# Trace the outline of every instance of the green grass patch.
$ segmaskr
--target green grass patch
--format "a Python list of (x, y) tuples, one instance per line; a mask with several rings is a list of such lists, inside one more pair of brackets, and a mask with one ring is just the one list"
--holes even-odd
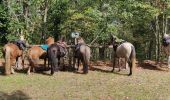
[[(45, 75), (41, 74), (35, 74), (27, 75), (23, 73), (17, 73), (13, 75), (7, 76), (0, 76), (0, 97), (7, 98), (11, 97), (18, 99), (23, 99), (23, 98), (27, 99), (31, 99), (38, 100), (36, 99), (47, 100), (109, 100), (107, 99), (112, 100), (112, 99), (117, 100), (127, 99), (134, 100), (147, 100), (164, 99), (162, 100), (170, 99), (170, 74), (169, 72), (159, 71), (153, 70), (141, 69), (136, 71), (134, 75), (129, 77), (129, 76), (112, 73), (108, 73), (97, 71), (91, 71), (86, 75), (73, 73), (71, 72), (59, 72), (54, 74), (54, 76)], [(121, 74), (128, 73), (123, 71), (122, 71)]]

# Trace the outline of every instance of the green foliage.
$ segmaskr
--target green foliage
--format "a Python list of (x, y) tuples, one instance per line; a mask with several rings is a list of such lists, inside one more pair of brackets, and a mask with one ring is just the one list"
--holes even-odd
[[(9, 41), (18, 39), (19, 35), (24, 34), (27, 40), (31, 44), (39, 44), (44, 42), (44, 38), (51, 35), (55, 37), (56, 41), (62, 35), (66, 36), (67, 40), (71, 40), (70, 34), (75, 31), (80, 33), (81, 36), (85, 39), (86, 43), (90, 43), (94, 40), (94, 44), (107, 44), (110, 40), (110, 33), (116, 36), (121, 40), (122, 39), (129, 41), (136, 45), (138, 47), (137, 54), (144, 55), (142, 48), (149, 48), (148, 45), (151, 41), (156, 41), (156, 36), (155, 34), (159, 33), (163, 34), (163, 15), (168, 19), (170, 15), (170, 0), (158, 0), (157, 2), (153, 0), (92, 0), (5, 0), (0, 2), (0, 39), (4, 44), (5, 38)], [(154, 31), (156, 30), (155, 18), (156, 16), (158, 16), (159, 32)], [(44, 22), (45, 8), (48, 8), (47, 17), (47, 22)], [(167, 24), (169, 27), (169, 20)], [(169, 32), (169, 29), (166, 31)]]

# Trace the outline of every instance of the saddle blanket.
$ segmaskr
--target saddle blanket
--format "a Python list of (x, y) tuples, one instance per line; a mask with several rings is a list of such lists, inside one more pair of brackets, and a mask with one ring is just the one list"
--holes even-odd
[(47, 51), (47, 50), (49, 46), (46, 44), (42, 45), (39, 46), (44, 50)]

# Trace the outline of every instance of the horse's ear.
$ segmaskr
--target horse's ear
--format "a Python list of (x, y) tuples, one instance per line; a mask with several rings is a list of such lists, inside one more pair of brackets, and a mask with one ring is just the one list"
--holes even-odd
[(109, 33), (110, 36), (112, 41), (117, 39), (115, 37), (112, 33), (111, 33)]
[(65, 37), (63, 35), (60, 40), (63, 42), (65, 42)]

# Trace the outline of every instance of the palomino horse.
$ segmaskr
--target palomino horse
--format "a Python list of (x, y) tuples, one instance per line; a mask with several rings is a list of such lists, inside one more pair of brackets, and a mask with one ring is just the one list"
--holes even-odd
[(49, 63), (47, 64), (51, 65), (51, 75), (55, 74), (54, 73), (54, 71), (58, 71), (59, 69), (60, 62), (60, 58), (65, 56), (67, 51), (67, 45), (63, 37), (61, 40), (56, 43), (53, 44), (49, 46), (47, 53), (48, 55), (48, 61)]
[[(35, 45), (36, 46), (32, 46), (28, 51), (28, 57), (30, 65), (28, 69), (27, 74), (31, 74), (30, 73), (31, 68), (34, 72), (35, 71), (35, 67), (39, 66), (38, 65), (38, 62), (40, 58), (44, 59), (44, 67), (46, 65), (47, 51), (43, 49), (39, 46)], [(50, 37), (45, 41), (48, 46), (49, 46), (54, 43), (54, 38)]]
[(91, 52), (90, 48), (86, 45), (83, 39), (84, 38), (79, 37), (78, 39), (77, 37), (77, 44), (75, 50), (75, 57), (73, 63), (74, 69), (75, 67), (76, 59), (77, 57), (78, 62), (78, 66), (77, 70), (79, 69), (79, 65), (80, 59), (83, 64), (83, 72), (84, 74), (88, 73), (88, 67), (90, 60)]
[[(10, 43), (6, 44), (3, 48), (3, 51), (2, 51), (5, 58), (5, 74), (8, 75), (12, 73), (13, 74), (14, 73), (14, 69), (12, 67), (13, 62), (16, 60), (16, 64), (18, 64), (18, 58), (21, 57), (22, 59), (21, 55), (22, 57), (23, 51), (20, 49), (19, 48), (16, 44), (12, 43)], [(23, 63), (23, 58), (22, 61)]]
[(115, 63), (115, 58), (125, 58), (125, 62), (127, 63), (128, 62), (130, 69), (130, 73), (128, 74), (129, 76), (132, 75), (132, 71), (135, 66), (136, 56), (135, 48), (131, 43), (127, 42), (125, 42), (119, 45), (117, 45), (115, 40), (117, 39), (113, 37), (112, 38), (112, 44), (115, 52), (114, 57), (113, 66), (113, 70), (111, 71), (114, 71)]
[(169, 46), (170, 42), (170, 36), (168, 34), (164, 34), (163, 38), (163, 42), (162, 40), (163, 44), (162, 42), (163, 48), (164, 53), (168, 56), (168, 68), (170, 68), (170, 44)]

